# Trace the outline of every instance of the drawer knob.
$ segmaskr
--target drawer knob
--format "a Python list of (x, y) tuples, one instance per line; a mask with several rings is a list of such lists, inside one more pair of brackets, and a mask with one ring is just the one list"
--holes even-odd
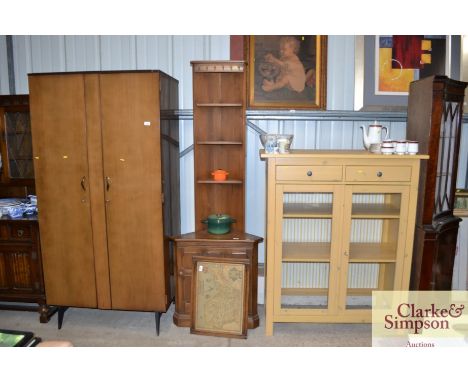
[(309, 177), (313, 175), (311, 174), (313, 174), (311, 170), (310, 170), (308, 171), (307, 172), (307, 176), (309, 176)]
[(382, 177), (383, 173), (380, 171), (378, 171), (376, 175), (378, 176), (376, 177)]
[(183, 271), (179, 271), (179, 275), (182, 276), (184, 275), (184, 272)]
[(24, 234), (24, 230), (20, 229), (18, 229), (17, 232), (18, 237), (22, 237)]

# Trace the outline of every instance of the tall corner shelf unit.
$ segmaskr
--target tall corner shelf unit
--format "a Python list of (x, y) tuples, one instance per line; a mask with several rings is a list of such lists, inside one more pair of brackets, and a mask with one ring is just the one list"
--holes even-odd
[(429, 158), (424, 155), (387, 155), (370, 154), (364, 151), (337, 151), (293, 150), (291, 154), (260, 154), (267, 162), (267, 189), (266, 320), (266, 335), (272, 335), (274, 322), (331, 322), (354, 323), (371, 322), (371, 299), (373, 290), (408, 290), (410, 277), (412, 248), (416, 213), (420, 160)]
[[(208, 215), (217, 214), (227, 214), (237, 220), (233, 225), (233, 230), (244, 231), (245, 187), (245, 124), (246, 94), (245, 61), (192, 61), (193, 75), (194, 143), (195, 215), (195, 230), (199, 231), (205, 228), (202, 222)], [(214, 181), (210, 173), (218, 169), (223, 169), (229, 173), (227, 180), (223, 181)]]

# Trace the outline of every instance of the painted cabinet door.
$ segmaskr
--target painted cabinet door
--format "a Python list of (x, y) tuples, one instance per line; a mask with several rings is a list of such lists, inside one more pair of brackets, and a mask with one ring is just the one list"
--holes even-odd
[(404, 269), (406, 262), (405, 256), (410, 256), (407, 246), (407, 229), (409, 194), (409, 186), (385, 185), (350, 185), (345, 187), (344, 215), (342, 237), (342, 249), (339, 259), (341, 272), (340, 283), (339, 314), (360, 315), (372, 312), (372, 290), (407, 290), (409, 286), (404, 275), (409, 275), (409, 269)]
[(159, 114), (159, 73), (110, 73), (100, 75), (100, 93), (103, 147), (103, 158), (105, 189), (104, 195), (106, 208), (107, 236), (112, 309), (128, 309), (152, 311), (165, 311), (166, 305), (164, 268), (164, 250), (162, 218), (160, 135)]
[(58, 75), (37, 76), (33, 75), (29, 77), (31, 122), (32, 128), (34, 165), (38, 203), (45, 286), (48, 303), (54, 305), (89, 307), (97, 307), (91, 216), (89, 196), (89, 183), (87, 151), (87, 132), (84, 79), (82, 74), (66, 75)]
[(318, 185), (314, 186), (298, 185), (277, 185), (276, 190), (276, 211), (277, 215), (275, 231), (275, 252), (274, 277), (276, 281), (274, 287), (274, 316), (292, 316), (299, 319), (306, 316), (328, 316), (336, 314), (337, 309), (339, 258), (341, 240), (340, 235), (342, 207), (343, 185)]

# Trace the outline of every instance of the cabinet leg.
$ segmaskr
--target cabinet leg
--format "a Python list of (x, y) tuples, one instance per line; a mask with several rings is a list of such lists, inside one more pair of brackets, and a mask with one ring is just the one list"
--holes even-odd
[(62, 326), (64, 314), (68, 307), (64, 307), (60, 306), (62, 307), (58, 307), (58, 329), (60, 330)]
[(272, 321), (267, 319), (265, 325), (265, 335), (268, 336), (272, 336), (273, 334), (273, 323)]
[(49, 306), (45, 304), (41, 304), (39, 308), (40, 319), (40, 323), (47, 323), (50, 319), (50, 317), (56, 313), (58, 309), (54, 306)]
[(162, 313), (160, 312), (155, 312), (156, 331), (157, 336), (159, 336), (160, 330), (160, 321)]

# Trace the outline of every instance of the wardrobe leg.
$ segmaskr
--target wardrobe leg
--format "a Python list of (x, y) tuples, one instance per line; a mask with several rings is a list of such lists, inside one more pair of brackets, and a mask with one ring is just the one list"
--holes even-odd
[(58, 307), (58, 329), (60, 330), (62, 326), (64, 314), (68, 307), (66, 307), (60, 306), (62, 307)]
[(160, 330), (160, 321), (162, 313), (160, 312), (155, 312), (156, 329), (156, 333), (158, 337), (159, 336)]

